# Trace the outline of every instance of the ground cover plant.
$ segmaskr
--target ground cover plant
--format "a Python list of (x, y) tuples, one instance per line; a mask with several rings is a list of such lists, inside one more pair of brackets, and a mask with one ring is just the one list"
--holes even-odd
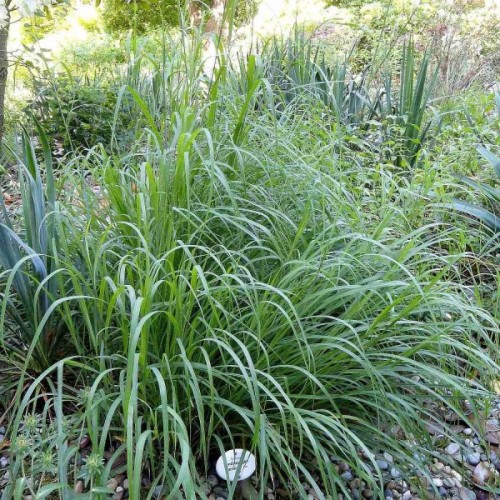
[[(116, 99), (96, 134), (80, 139), (79, 131), (68, 126), (56, 133), (50, 125), (69, 118), (63, 107), (65, 93), (53, 93), (53, 114), (29, 114), (24, 129), (4, 155), (16, 164), (20, 201), (3, 196), (0, 220), (0, 425), (5, 426), (0, 451), (9, 465), (2, 498), (168, 498), (239, 497), (237, 482), (212, 484), (214, 462), (226, 449), (245, 448), (257, 457), (256, 498), (318, 498), (393, 497), (387, 474), (418, 498), (476, 494), (464, 478), (468, 463), (458, 459), (461, 429), (472, 429), (485, 454), (495, 448), (487, 418), (498, 376), (499, 232), (473, 212), (469, 218), (449, 207), (485, 205), (494, 188), (455, 175), (472, 176), (467, 164), (454, 171), (449, 163), (466, 152), (481, 166), (476, 129), (492, 140), (480, 153), (491, 160), (498, 146), (498, 117), (463, 113), (453, 97), (440, 110), (432, 99), (437, 77), (428, 55), (406, 40), (392, 69), (368, 68), (361, 79), (352, 74), (349, 58), (330, 59), (301, 29), (284, 39), (271, 39), (247, 53), (230, 53), (226, 40), (216, 40), (216, 58), (207, 69), (203, 28), (186, 27), (180, 34), (162, 36), (154, 49), (133, 39), (127, 60), (112, 71)], [(431, 467), (433, 461), (453, 468), (462, 479), (447, 490)], [(484, 495), (498, 487), (498, 474), (494, 468), (473, 481)], [(65, 137), (66, 151), (56, 158), (52, 152)], [(67, 112), (78, 119), (78, 107), (89, 104), (83, 100)], [(459, 143), (460, 126), (471, 128), (465, 140)], [(492, 184), (495, 172), (489, 171), (479, 180)], [(456, 445), (443, 459), (440, 448)], [(383, 453), (394, 461), (388, 470)]]

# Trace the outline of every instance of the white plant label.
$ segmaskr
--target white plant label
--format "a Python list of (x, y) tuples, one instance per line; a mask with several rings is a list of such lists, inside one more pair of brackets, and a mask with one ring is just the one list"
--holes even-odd
[(250, 477), (255, 472), (256, 466), (256, 460), (254, 455), (243, 449), (235, 449), (228, 451), (217, 460), (216, 467), (216, 472), (222, 479), (232, 481), (235, 477), (237, 472), (239, 472), (238, 481), (244, 480)]

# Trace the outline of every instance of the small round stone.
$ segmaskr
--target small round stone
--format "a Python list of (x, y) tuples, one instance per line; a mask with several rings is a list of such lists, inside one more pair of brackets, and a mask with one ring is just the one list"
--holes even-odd
[(456, 443), (451, 443), (445, 448), (445, 452), (449, 455), (453, 455), (457, 454), (460, 450), (460, 445)]
[(351, 471), (348, 470), (344, 472), (339, 476), (345, 481), (350, 481), (353, 479), (353, 475)]
[(391, 477), (395, 479), (400, 477), (401, 475), (401, 474), (397, 469), (393, 467), (390, 472), (391, 476)]
[(118, 485), (118, 482), (116, 478), (113, 478), (108, 481), (107, 486), (109, 489), (115, 491)]
[(466, 428), (463, 430), (463, 434), (467, 435), (468, 436), (472, 435), (473, 433), (472, 429), (470, 428)]
[(448, 487), (446, 488), (451, 488), (455, 487), (455, 483), (454, 479), (450, 478), (444, 478), (443, 480), (444, 486)]
[(376, 463), (379, 469), (382, 470), (388, 470), (389, 468), (389, 464), (387, 461), (383, 460), (376, 460)]
[(213, 474), (208, 476), (207, 481), (211, 486), (215, 486), (219, 484), (219, 482), (218, 478), (214, 475)]
[(473, 452), (475, 453), (471, 453), (466, 456), (466, 459), (469, 464), (474, 466), (478, 464), (480, 462), (481, 458), (481, 454), (478, 452)]
[(435, 486), (439, 488), (443, 486), (443, 480), (440, 478), (433, 478), (433, 483)]

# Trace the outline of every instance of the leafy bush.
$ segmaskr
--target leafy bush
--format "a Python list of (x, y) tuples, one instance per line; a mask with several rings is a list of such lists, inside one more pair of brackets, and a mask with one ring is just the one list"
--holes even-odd
[(166, 25), (177, 25), (179, 21), (178, 0), (136, 0), (129, 2), (122, 0), (103, 0), (104, 9), (103, 16), (105, 29), (109, 32), (127, 31), (133, 29), (138, 33), (142, 33)]
[(53, 142), (64, 149), (86, 149), (102, 144), (109, 149), (114, 129), (120, 130), (119, 142), (129, 140), (133, 135), (133, 127), (130, 108), (127, 108), (127, 102), (123, 101), (117, 113), (115, 113), (118, 101), (119, 86), (100, 79), (91, 80), (87, 77), (75, 77), (70, 74), (63, 74), (56, 77), (50, 76), (46, 79), (34, 81), (36, 97), (29, 106), (28, 111), (34, 115)]

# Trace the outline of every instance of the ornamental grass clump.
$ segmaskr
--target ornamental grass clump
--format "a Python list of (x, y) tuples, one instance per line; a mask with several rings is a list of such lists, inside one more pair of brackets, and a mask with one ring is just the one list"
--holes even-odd
[[(199, 61), (189, 59), (189, 45), (182, 39), (163, 68), (158, 62), (155, 84), (163, 99), (143, 93), (147, 86), (125, 86), (141, 113), (134, 142), (109, 154), (99, 146), (60, 165), (58, 200), (49, 212), (58, 214), (53, 240), (58, 251), (44, 255), (57, 275), (45, 318), (59, 324), (64, 348), (54, 352), (49, 364), (27, 368), (43, 338), (34, 334), (24, 347), (25, 359), (17, 358), (10, 342), (17, 334), (16, 328), (5, 330), (0, 347), (11, 376), (2, 397), (16, 398), (9, 416), (9, 434), (12, 440), (11, 481), (4, 495), (49, 493), (71, 499), (78, 479), (95, 498), (106, 498), (109, 478), (126, 473), (130, 498), (152, 498), (154, 491), (176, 498), (204, 497), (203, 481), (224, 449), (243, 448), (257, 456), (257, 490), (263, 493), (272, 480), (279, 480), (282, 488), (304, 499), (306, 480), (319, 498), (351, 494), (331, 460), (346, 461), (358, 476), (381, 495), (384, 489), (374, 453), (384, 450), (393, 454), (406, 480), (428, 473), (421, 458), (434, 454), (426, 427), (447, 410), (470, 422), (460, 403), (469, 400), (475, 413), (498, 366), (489, 353), (495, 353), (498, 330), (494, 317), (477, 305), (454, 267), (462, 253), (442, 253), (441, 248), (454, 248), (456, 227), (404, 213), (412, 198), (407, 185), (389, 184), (384, 176), (357, 169), (346, 147), (337, 155), (332, 144), (340, 142), (335, 116), (325, 118), (323, 105), (305, 107), (298, 101), (283, 104), (279, 116), (254, 104), (281, 98), (260, 72), (258, 58), (249, 57), (245, 73), (235, 72), (223, 57), (208, 88)], [(1, 288), (3, 315), (25, 310), (26, 322), (51, 280), (40, 278), (34, 266), (17, 266), (2, 259), (5, 273), (30, 280), (33, 300), (24, 301), (19, 289)], [(48, 449), (54, 453), (49, 486), (28, 468), (28, 458)], [(23, 255), (42, 254), (21, 236), (9, 240)], [(356, 184), (363, 175), (373, 183), (373, 196)], [(383, 191), (388, 203), (378, 211), (373, 198)], [(32, 432), (25, 422), (35, 414), (41, 432)], [(26, 197), (40, 192), (36, 183), (26, 184)], [(163, 113), (161, 121), (149, 105), (161, 102)], [(82, 437), (90, 453), (81, 466)], [(18, 309), (9, 308), (10, 301), (18, 299)], [(52, 194), (45, 192), (45, 203), (52, 203)], [(171, 85), (171, 75), (184, 74)], [(229, 484), (230, 497), (237, 484)]]

